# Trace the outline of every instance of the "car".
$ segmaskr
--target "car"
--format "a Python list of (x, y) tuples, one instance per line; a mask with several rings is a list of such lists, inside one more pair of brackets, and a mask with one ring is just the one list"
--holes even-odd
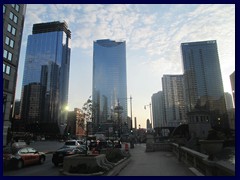
[(114, 148), (122, 148), (121, 141), (120, 140), (116, 140), (112, 143), (114, 144)]
[(20, 143), (15, 143), (11, 145), (13, 146), (8, 146), (3, 149), (3, 159), (4, 167), (7, 168), (15, 168), (19, 169), (25, 166), (29, 165), (38, 164), (42, 164), (45, 162), (46, 158), (46, 157), (45, 153), (37, 151), (36, 149), (24, 145), (20, 145)]
[(64, 146), (62, 147), (53, 153), (52, 159), (52, 163), (56, 166), (59, 166), (57, 165), (62, 164), (65, 156), (68, 156), (76, 154), (85, 154), (86, 152), (86, 150), (81, 147), (76, 147)]
[(80, 145), (77, 140), (67, 140), (64, 145), (64, 146), (73, 147), (80, 147)]

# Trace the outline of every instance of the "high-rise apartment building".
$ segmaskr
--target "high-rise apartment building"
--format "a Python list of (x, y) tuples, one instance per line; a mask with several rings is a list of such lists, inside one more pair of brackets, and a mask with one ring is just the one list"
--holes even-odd
[(226, 105), (226, 109), (229, 110), (233, 108), (233, 104), (232, 95), (230, 93), (226, 92), (224, 93)]
[(163, 92), (161, 91), (158, 92), (153, 94), (151, 98), (152, 102), (152, 107), (153, 123), (153, 128), (161, 127), (166, 126), (165, 117), (164, 103), (164, 99)]
[(54, 124), (59, 129), (61, 133), (63, 133), (63, 129), (66, 125), (67, 121), (67, 112), (66, 108), (68, 104), (69, 71), (70, 65), (70, 46), (71, 32), (68, 28), (66, 22), (62, 22), (56, 21), (57, 22), (52, 22), (36, 24), (33, 25), (32, 34), (28, 36), (26, 55), (23, 80), (22, 99), (21, 112), (22, 118), (27, 124), (36, 123)]
[(234, 103), (234, 107), (235, 105), (235, 70), (230, 76), (230, 80), (231, 84), (232, 92)]
[(119, 42), (107, 39), (99, 40), (94, 42), (93, 55), (93, 85), (92, 89), (93, 111), (93, 123), (97, 126), (108, 121), (113, 121), (121, 124), (127, 121), (127, 90), (126, 67), (126, 42), (124, 41)]
[(6, 145), (9, 140), (10, 136), (10, 131), (12, 118), (13, 114), (13, 110), (15, 95), (17, 76), (21, 44), (22, 36), (26, 11), (26, 5), (22, 4), (3, 4), (3, 145)]
[(184, 86), (183, 79), (183, 75), (164, 75), (162, 78), (162, 83), (164, 100), (165, 114), (165, 118), (167, 125), (166, 123), (167, 126), (176, 127), (179, 125), (188, 122), (186, 121), (187, 119), (185, 105)]
[(218, 54), (217, 43), (214, 39), (210, 41), (194, 42), (181, 43), (181, 46), (183, 63), (184, 73), (184, 83), (186, 98), (186, 103), (188, 112), (199, 111), (207, 111), (211, 113), (210, 120), (212, 126), (219, 126), (226, 127), (226, 109), (224, 97), (223, 85)]

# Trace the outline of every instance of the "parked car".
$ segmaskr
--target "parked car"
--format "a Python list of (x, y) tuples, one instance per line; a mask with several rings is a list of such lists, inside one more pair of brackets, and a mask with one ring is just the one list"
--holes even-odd
[(43, 164), (45, 161), (46, 157), (45, 153), (41, 152), (39, 152), (35, 149), (31, 147), (27, 147), (24, 145), (20, 145), (16, 143), (15, 142), (12, 146), (8, 146), (3, 149), (3, 159), (4, 167), (7, 168), (17, 168), (19, 169), (23, 167), (28, 165), (39, 164)]
[(77, 140), (67, 140), (64, 145), (64, 146), (73, 147), (80, 147), (80, 145)]
[(122, 147), (121, 142), (120, 140), (115, 140), (114, 143), (114, 147), (117, 148), (121, 148)]
[(85, 154), (86, 152), (86, 150), (85, 149), (81, 147), (77, 147), (63, 146), (63, 147), (59, 149), (55, 152), (53, 154), (52, 158), (52, 162), (55, 166), (59, 166), (57, 165), (62, 164), (65, 156), (68, 156), (76, 154)]

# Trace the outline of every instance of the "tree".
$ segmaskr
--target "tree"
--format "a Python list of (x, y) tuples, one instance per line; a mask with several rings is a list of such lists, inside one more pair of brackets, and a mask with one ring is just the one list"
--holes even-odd
[(82, 127), (80, 128), (85, 129), (86, 132), (88, 129), (87, 124), (88, 126), (88, 122), (91, 122), (92, 118), (92, 100), (90, 99), (91, 95), (89, 98), (84, 104), (82, 108), (81, 110), (80, 108), (80, 117), (78, 118), (77, 123), (78, 127)]

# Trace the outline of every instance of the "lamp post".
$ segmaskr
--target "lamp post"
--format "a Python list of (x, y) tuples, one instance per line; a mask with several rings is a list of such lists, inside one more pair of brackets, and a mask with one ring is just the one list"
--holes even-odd
[(150, 112), (150, 117), (151, 125), (151, 129), (153, 129), (152, 117), (151, 104), (150, 102), (148, 105), (144, 105), (144, 108), (146, 111), (146, 107), (149, 106)]

